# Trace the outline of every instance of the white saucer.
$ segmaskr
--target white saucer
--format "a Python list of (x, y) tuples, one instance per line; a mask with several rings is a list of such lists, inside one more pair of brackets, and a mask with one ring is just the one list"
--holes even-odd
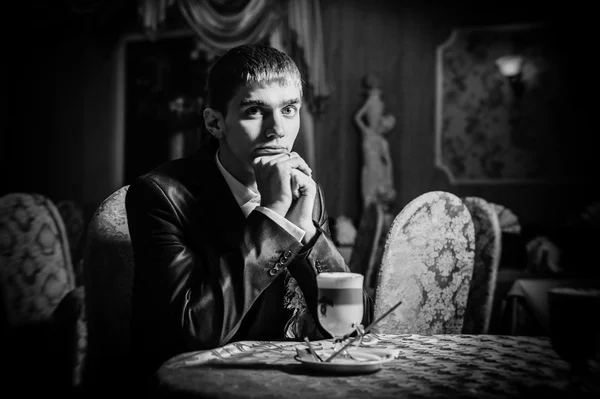
[[(381, 369), (384, 364), (394, 359), (396, 354), (394, 351), (386, 349), (355, 347), (349, 347), (348, 351), (353, 359), (347, 359), (339, 357), (334, 358), (331, 362), (322, 362), (315, 359), (306, 347), (296, 347), (297, 354), (294, 359), (298, 361), (304, 366), (315, 371), (331, 374), (363, 374), (376, 372)], [(317, 350), (316, 353), (325, 361), (334, 351), (330, 349), (328, 350)]]

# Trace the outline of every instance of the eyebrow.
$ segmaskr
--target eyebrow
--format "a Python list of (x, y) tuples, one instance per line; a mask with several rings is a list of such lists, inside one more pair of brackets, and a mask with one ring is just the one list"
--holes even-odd
[[(259, 106), (267, 108), (271, 107), (271, 105), (261, 100), (257, 100), (245, 99), (240, 102), (240, 107), (253, 106)], [(293, 99), (287, 100), (277, 104), (276, 108), (278, 108), (301, 103), (301, 99), (299, 98), (295, 98)]]

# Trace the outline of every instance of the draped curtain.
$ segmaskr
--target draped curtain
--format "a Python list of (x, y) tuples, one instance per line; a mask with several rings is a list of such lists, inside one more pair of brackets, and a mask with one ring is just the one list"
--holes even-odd
[(294, 59), (301, 69), (306, 83), (306, 96), (311, 112), (318, 116), (324, 109), (325, 101), (329, 95), (330, 89), (326, 79), (320, 4), (319, 0), (302, 0), (298, 1), (290, 0), (288, 4), (287, 28), (285, 32), (289, 35), (286, 46), (290, 56)]
[(156, 34), (160, 28), (165, 22), (167, 14), (167, 8), (173, 6), (176, 0), (138, 0), (138, 15), (141, 21), (142, 26), (148, 35), (150, 39), (154, 39)]
[(178, 0), (179, 9), (189, 25), (195, 32), (204, 46), (209, 49), (219, 51), (247, 43), (254, 43), (262, 40), (270, 34), (279, 19), (278, 4), (275, 0), (219, 0)]
[[(177, 0), (178, 7), (188, 24), (198, 36), (199, 40), (198, 46), (207, 52), (209, 58), (221, 51), (243, 44), (267, 41), (273, 46), (289, 54), (300, 68), (305, 82), (305, 106), (301, 110), (301, 128), (295, 148), (311, 165), (315, 174), (317, 168), (314, 147), (314, 119), (323, 109), (324, 101), (330, 93), (325, 77), (320, 6), (319, 0), (295, 0), (283, 2), (274, 0)], [(161, 0), (161, 5), (168, 5), (167, 0)]]

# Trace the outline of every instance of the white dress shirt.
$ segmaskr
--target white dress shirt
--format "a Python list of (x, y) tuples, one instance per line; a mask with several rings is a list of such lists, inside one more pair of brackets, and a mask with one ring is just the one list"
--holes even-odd
[(223, 176), (235, 199), (246, 218), (254, 210), (261, 212), (275, 222), (301, 243), (304, 237), (305, 231), (275, 212), (265, 207), (260, 206), (260, 194), (252, 190), (244, 185), (232, 176), (222, 165), (218, 157), (219, 151), (216, 152), (215, 159), (216, 163), (219, 170)]

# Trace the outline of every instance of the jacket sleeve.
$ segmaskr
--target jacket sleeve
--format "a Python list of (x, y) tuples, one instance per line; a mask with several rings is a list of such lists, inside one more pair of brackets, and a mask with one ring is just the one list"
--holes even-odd
[[(176, 205), (162, 187), (150, 178), (140, 178), (131, 184), (126, 199), (126, 207), (135, 263), (132, 305), (132, 344), (149, 359), (149, 368), (179, 352), (222, 346), (231, 340), (251, 306), (259, 296), (284, 270), (303, 246), (275, 222), (260, 212), (252, 212), (245, 221), (243, 231), (233, 249), (218, 251), (207, 247), (215, 243), (213, 237), (199, 235), (198, 231), (210, 236), (211, 228), (190, 230), (189, 223), (184, 223), (184, 205)], [(192, 223), (202, 223), (201, 215), (197, 215)], [(194, 244), (190, 240), (200, 240)]]
[[(303, 292), (307, 306), (313, 317), (318, 322), (317, 308), (318, 304), (318, 290), (316, 280), (317, 274), (324, 272), (351, 272), (348, 266), (332, 240), (329, 225), (322, 189), (318, 185), (318, 194), (315, 200), (315, 209), (313, 213), (313, 220), (318, 232), (312, 240), (304, 246), (289, 267), (290, 272), (297, 281)], [(372, 322), (373, 308), (373, 302), (367, 292), (363, 290), (363, 301), (364, 309), (362, 323), (365, 327)], [(322, 335), (330, 336), (322, 329), (319, 325)]]

